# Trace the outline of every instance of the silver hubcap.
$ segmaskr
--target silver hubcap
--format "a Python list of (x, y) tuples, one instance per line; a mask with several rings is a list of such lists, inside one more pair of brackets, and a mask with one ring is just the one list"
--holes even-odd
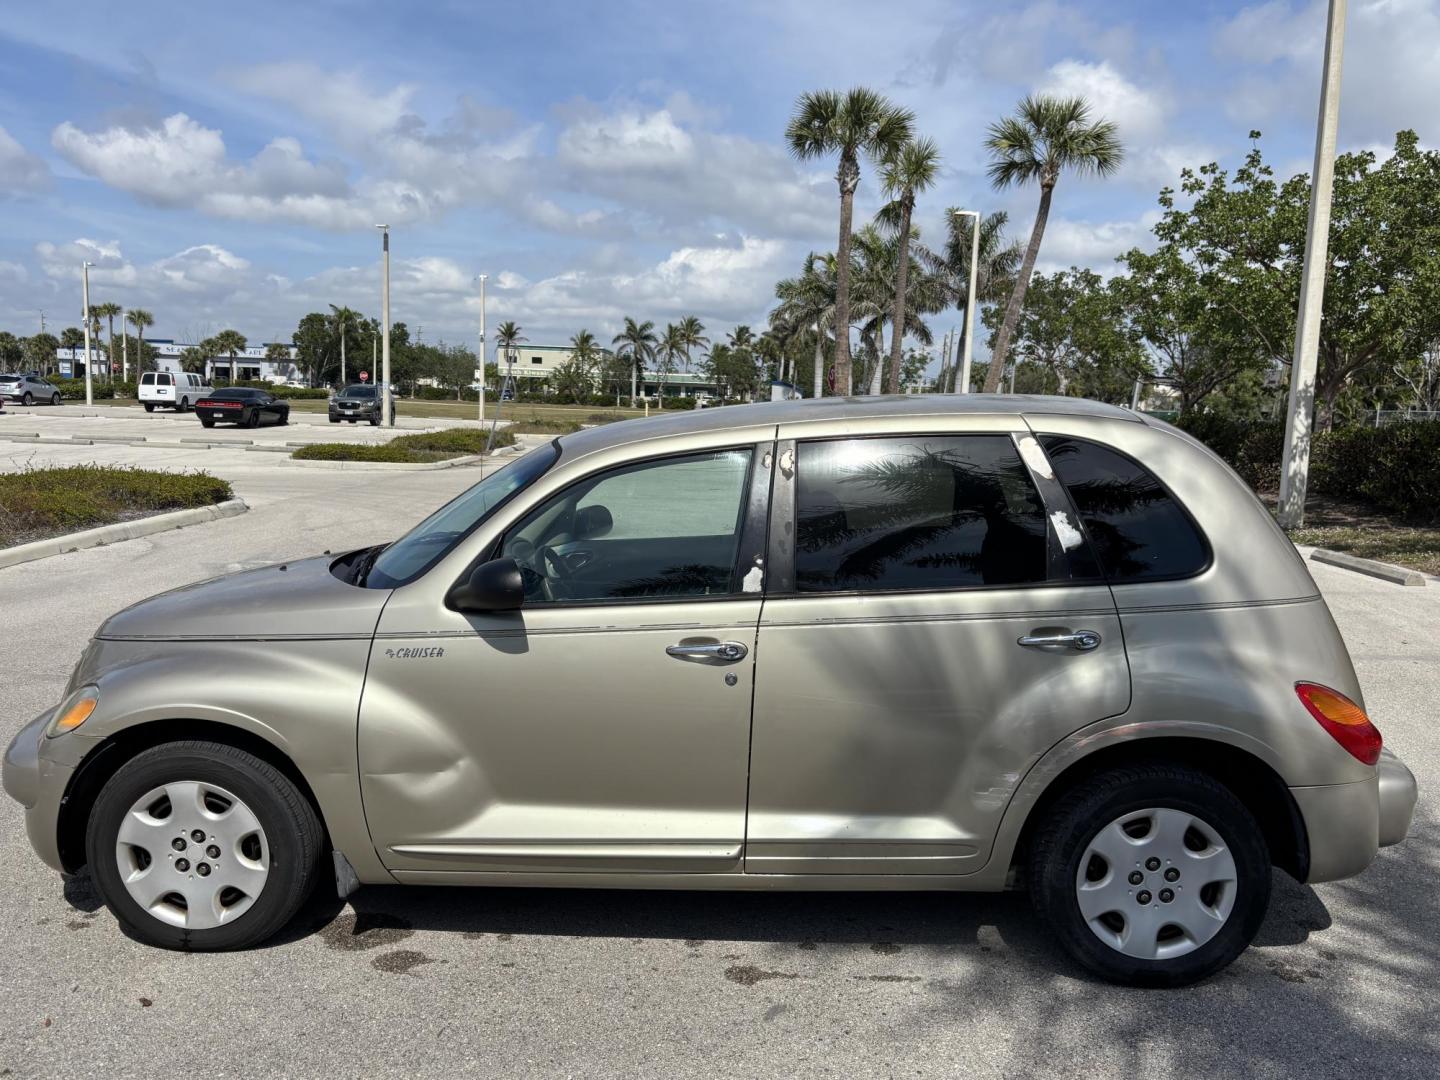
[(121, 878), (131, 897), (150, 914), (167, 923), (192, 930), (212, 928), (233, 921), (247, 911), (260, 896), (269, 875), (270, 856), (267, 839), (257, 817), (236, 795), (206, 782), (177, 781), (153, 789), (137, 800), (126, 814), (117, 835), (116, 856)]
[(1091, 930), (1107, 945), (1126, 955), (1147, 960), (1163, 960), (1185, 955), (1209, 942), (1225, 924), (1235, 904), (1237, 871), (1233, 857), (1212, 826), (1188, 812), (1167, 808), (1152, 808), (1125, 814), (1100, 830), (1091, 840), (1080, 862), (1075, 883), (1079, 908)]

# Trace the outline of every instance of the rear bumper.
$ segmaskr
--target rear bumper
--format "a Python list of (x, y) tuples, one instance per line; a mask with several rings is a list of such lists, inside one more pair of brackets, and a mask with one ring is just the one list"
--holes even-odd
[(1305, 881), (1315, 883), (1346, 878), (1363, 871), (1373, 859), (1379, 847), (1397, 844), (1406, 837), (1419, 793), (1413, 774), (1394, 753), (1384, 750), (1378, 763), (1376, 776), (1368, 780), (1345, 784), (1290, 788), (1304, 821), (1309, 845), (1309, 872)]

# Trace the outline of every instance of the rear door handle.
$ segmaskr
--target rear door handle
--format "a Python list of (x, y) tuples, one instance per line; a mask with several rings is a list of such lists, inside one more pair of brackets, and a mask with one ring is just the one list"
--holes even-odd
[(1101, 644), (1101, 634), (1092, 630), (1078, 630), (1074, 631), (1045, 629), (1019, 638), (1017, 643), (1022, 646), (1042, 648), (1049, 647), (1063, 647), (1081, 651), (1092, 651)]
[(684, 643), (667, 646), (665, 650), (668, 656), (681, 659), (708, 659), (728, 663), (738, 662), (748, 654), (748, 649), (743, 643), (732, 641), (721, 642), (688, 644)]

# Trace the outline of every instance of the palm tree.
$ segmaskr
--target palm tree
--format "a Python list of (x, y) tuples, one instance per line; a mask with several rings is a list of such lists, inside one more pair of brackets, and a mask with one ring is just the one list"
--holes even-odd
[(664, 390), (667, 375), (675, 370), (675, 362), (679, 359), (684, 359), (687, 339), (682, 324), (668, 324), (660, 338), (658, 349), (659, 362), (658, 369), (660, 382), (659, 391), (659, 407), (663, 409)]
[(330, 304), (331, 314), (327, 319), (334, 333), (338, 336), (340, 347), (340, 383), (343, 388), (347, 380), (346, 345), (349, 331), (359, 328), (363, 318), (360, 314), (345, 306), (338, 306)]
[(887, 160), (882, 171), (882, 181), (885, 191), (892, 199), (899, 212), (899, 255), (897, 259), (890, 362), (887, 393), (899, 393), (902, 343), (905, 333), (906, 280), (910, 264), (910, 245), (911, 221), (917, 195), (932, 186), (938, 175), (941, 160), (938, 148), (933, 139), (923, 138), (909, 141)]
[(216, 353), (227, 355), (229, 359), (229, 382), (233, 385), (236, 381), (236, 354), (247, 349), (247, 338), (234, 329), (225, 329), (214, 335), (210, 342)]
[(506, 356), (508, 372), (502, 379), (501, 397), (503, 402), (505, 382), (513, 371), (513, 367), (515, 359), (514, 353), (517, 345), (528, 340), (522, 333), (522, 328), (512, 320), (501, 323), (496, 332), (496, 342), (500, 352)]
[[(969, 268), (972, 245), (972, 219), (952, 207), (946, 210), (947, 234), (943, 249), (938, 252), (932, 251), (912, 236), (912, 249), (920, 261), (943, 279), (951, 302), (963, 313), (968, 311)], [(1020, 245), (1004, 236), (1009, 214), (1003, 211), (995, 211), (980, 220), (979, 256), (976, 277), (977, 306), (999, 302), (1012, 281), (1021, 258)], [(953, 356), (942, 357), (940, 391), (954, 390), (959, 377), (958, 365), (952, 364)], [(957, 339), (954, 349), (957, 355), (960, 346)]]
[(837, 277), (834, 255), (818, 255), (813, 252), (807, 256), (800, 275), (777, 283), (775, 292), (780, 305), (772, 315), (772, 323), (788, 328), (791, 337), (813, 330), (815, 338), (812, 380), (812, 397), (822, 397), (825, 335), (824, 327), (833, 323)]
[[(873, 222), (856, 233), (855, 248), (856, 311), (860, 321), (861, 338), (867, 343), (868, 393), (879, 394), (884, 388), (885, 357), (884, 336), (885, 322), (892, 320), (897, 304), (896, 288), (901, 278), (898, 269), (901, 249), (899, 235), (885, 236)], [(933, 340), (928, 325), (918, 316), (943, 310), (951, 302), (947, 278), (916, 256), (925, 250), (919, 228), (912, 227), (910, 234), (909, 266), (904, 276), (906, 291), (903, 302), (910, 314), (906, 324), (909, 333), (927, 346)], [(892, 344), (902, 334), (891, 324)], [(898, 373), (901, 362), (895, 361), (894, 370)], [(898, 376), (894, 382), (894, 392), (898, 392)]]
[(711, 342), (704, 335), (705, 327), (696, 316), (686, 316), (681, 321), (679, 326), (684, 342), (684, 363), (685, 371), (689, 373), (692, 360), (691, 350), (708, 346)]
[(98, 318), (106, 319), (108, 324), (108, 377), (113, 381), (114, 363), (114, 318), (122, 313), (122, 309), (117, 303), (107, 302), (96, 306), (92, 309)]
[(153, 316), (148, 310), (136, 308), (126, 313), (125, 318), (135, 328), (137, 339), (137, 372), (144, 369), (143, 338), (144, 330), (155, 322)]
[(612, 344), (617, 346), (617, 354), (628, 359), (631, 373), (631, 408), (635, 407), (637, 396), (637, 374), (643, 370), (645, 363), (654, 359), (658, 342), (654, 329), (654, 322), (649, 320), (638, 324), (633, 318), (626, 317), (623, 331), (612, 339)]
[(868, 88), (856, 87), (843, 94), (833, 91), (820, 91), (804, 94), (799, 98), (785, 136), (794, 155), (803, 160), (839, 153), (837, 180), (840, 196), (839, 238), (837, 248), (837, 293), (833, 321), (836, 346), (832, 364), (836, 392), (850, 394), (851, 366), (849, 345), (850, 301), (850, 251), (854, 193), (860, 178), (859, 156), (863, 153), (878, 161), (887, 158), (912, 137), (914, 116)]
[(1040, 201), (1032, 231), (991, 355), (983, 392), (992, 394), (998, 389), (1008, 350), (1022, 310), (1026, 292), (1040, 248), (1055, 186), (1062, 172), (1068, 170), (1079, 175), (1108, 176), (1117, 170), (1125, 154), (1114, 123), (1104, 120), (1091, 121), (1089, 104), (1081, 97), (1061, 98), (1044, 95), (1025, 97), (1015, 115), (991, 125), (986, 145), (993, 158), (988, 173), (996, 189), (1036, 182), (1040, 184)]

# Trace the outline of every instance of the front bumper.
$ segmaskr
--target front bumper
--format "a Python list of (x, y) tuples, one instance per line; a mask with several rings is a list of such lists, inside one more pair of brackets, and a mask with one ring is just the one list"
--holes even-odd
[(1376, 767), (1376, 776), (1368, 780), (1343, 784), (1290, 788), (1304, 821), (1309, 845), (1309, 870), (1305, 881), (1313, 883), (1342, 879), (1360, 873), (1371, 863), (1379, 847), (1398, 844), (1408, 832), (1419, 792), (1413, 774), (1393, 752), (1384, 750)]
[(45, 740), (44, 732), (52, 718), (54, 710), (48, 710), (22, 729), (11, 742), (5, 753), (0, 778), (5, 792), (24, 807), (27, 835), (32, 846), (43, 862), (58, 871), (64, 872), (59, 851), (58, 828), (60, 808), (79, 759), (95, 742), (72, 734), (61, 737), (68, 757), (74, 755), (76, 761), (69, 763), (55, 760), (40, 752)]

